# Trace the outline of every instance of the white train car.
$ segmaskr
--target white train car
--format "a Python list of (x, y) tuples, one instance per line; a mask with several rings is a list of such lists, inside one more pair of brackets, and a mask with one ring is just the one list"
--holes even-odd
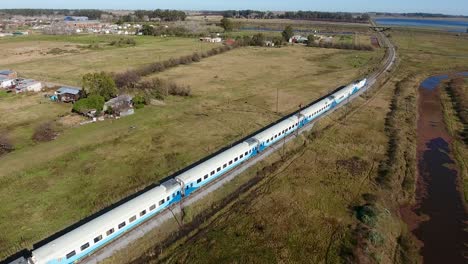
[(257, 141), (247, 140), (230, 148), (185, 172), (175, 177), (175, 178), (180, 184), (184, 194), (188, 195), (197, 189), (223, 174), (235, 167), (252, 156), (256, 154)]
[(300, 112), (300, 114), (304, 116), (305, 122), (306, 123), (307, 123), (313, 120), (331, 108), (333, 101), (333, 97), (328, 97), (308, 107)]
[(34, 264), (64, 264), (72, 263), (90, 254), (111, 241), (162, 210), (170, 204), (177, 201), (180, 196), (180, 185), (172, 179), (159, 186), (119, 206), (62, 236), (32, 251), (32, 260)]
[(259, 146), (259, 151), (262, 151), (282, 138), (288, 135), (298, 129), (299, 125), (303, 118), (301, 115), (295, 115), (282, 121), (275, 125), (256, 135), (251, 138), (257, 141)]

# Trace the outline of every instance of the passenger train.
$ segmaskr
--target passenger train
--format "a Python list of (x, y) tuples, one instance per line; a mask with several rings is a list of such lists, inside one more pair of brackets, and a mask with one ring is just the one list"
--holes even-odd
[(188, 196), (198, 189), (260, 153), (278, 141), (299, 129), (338, 105), (363, 88), (367, 84), (367, 79), (363, 79), (340, 89), (323, 99), (293, 114), (287, 118), (240, 143), (233, 146), (170, 179), (158, 186), (142, 194), (61, 236), (31, 251), (31, 256), (27, 261), (31, 264), (57, 264), (72, 263), (89, 255), (136, 226), (160, 212), (172, 204), (180, 201), (183, 197)]

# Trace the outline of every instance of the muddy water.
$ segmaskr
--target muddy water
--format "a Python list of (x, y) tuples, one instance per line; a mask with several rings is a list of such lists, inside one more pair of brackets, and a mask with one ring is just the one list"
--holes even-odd
[(468, 254), (463, 243), (468, 243), (468, 236), (464, 230), (467, 217), (462, 195), (461, 196), (459, 174), (450, 148), (451, 138), (444, 124), (442, 107), (440, 100), (440, 90), (437, 86), (444, 77), (436, 81), (432, 79), (422, 84), (420, 90), (419, 110), (417, 152), (418, 158), (418, 175), (416, 195), (417, 204), (412, 208), (402, 209), (402, 216), (408, 224), (412, 232), (420, 242), (422, 255), (425, 263), (468, 263), (468, 259), (463, 256)]

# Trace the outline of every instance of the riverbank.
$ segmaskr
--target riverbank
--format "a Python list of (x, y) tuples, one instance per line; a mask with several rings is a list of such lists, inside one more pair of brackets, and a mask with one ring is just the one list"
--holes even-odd
[(467, 239), (467, 235), (464, 229), (464, 221), (467, 217), (462, 191), (459, 167), (455, 160), (452, 149), (453, 138), (447, 129), (444, 117), (444, 113), (441, 102), (441, 93), (440, 82), (449, 77), (440, 75), (427, 78), (421, 85), (419, 89), (419, 98), (418, 109), (419, 115), (417, 131), (417, 157), (418, 167), (416, 190), (416, 203), (412, 206), (404, 207), (400, 210), (403, 219), (417, 240), (424, 263), (464, 263), (464, 243)]

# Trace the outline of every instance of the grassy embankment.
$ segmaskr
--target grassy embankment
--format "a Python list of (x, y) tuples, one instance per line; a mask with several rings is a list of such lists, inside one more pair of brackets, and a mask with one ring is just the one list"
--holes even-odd
[[(148, 185), (238, 139), (296, 109), (298, 105), (315, 99), (335, 88), (366, 74), (380, 59), (380, 52), (364, 52), (310, 49), (305, 47), (290, 47), (279, 49), (255, 48), (241, 48), (228, 53), (206, 59), (199, 63), (175, 68), (161, 74), (161, 77), (191, 85), (194, 96), (187, 98), (168, 97), (164, 106), (149, 106), (137, 111), (136, 115), (118, 120), (97, 123), (63, 131), (57, 140), (20, 149), (0, 158), (0, 241), (1, 257), (27, 246)], [(279, 115), (275, 114), (277, 88), (280, 96)]]
[[(467, 112), (468, 110), (467, 106), (468, 102), (468, 78), (459, 77), (455, 77), (449, 82), (444, 83), (443, 89), (441, 94), (441, 98), (444, 111), (444, 118), (448, 129), (453, 138), (452, 145), (453, 152), (460, 170), (459, 174), (462, 185), (465, 204), (468, 200), (468, 168), (467, 164), (468, 156), (468, 150), (467, 146), (468, 134)], [(452, 80), (457, 79), (457, 82)]]
[[(400, 65), (391, 78), (380, 90), (372, 91), (368, 101), (361, 98), (351, 104), (352, 113), (344, 117), (345, 108), (321, 122), (312, 133), (288, 146), (291, 156), (283, 159), (280, 153), (247, 172), (235, 181), (195, 206), (187, 208), (186, 223), (201, 212), (202, 218), (176, 240), (170, 239), (163, 241), (170, 228), (177, 229), (176, 223), (168, 223), (165, 228), (156, 230), (144, 237), (139, 242), (109, 259), (109, 263), (148, 262), (167, 262), (188, 261), (196, 263), (237, 261), (266, 263), (295, 261), (313, 263), (368, 262), (391, 263), (414, 263), (420, 261), (406, 226), (400, 219), (399, 210), (401, 204), (413, 202), (416, 161), (415, 156), (417, 108), (417, 90), (421, 81), (429, 75), (440, 72), (454, 71), (468, 66), (463, 58), (468, 52), (467, 40), (448, 33), (431, 33), (405, 30), (392, 32), (392, 38), (399, 48)], [(258, 177), (261, 184), (227, 201), (223, 200), (227, 193)]]

